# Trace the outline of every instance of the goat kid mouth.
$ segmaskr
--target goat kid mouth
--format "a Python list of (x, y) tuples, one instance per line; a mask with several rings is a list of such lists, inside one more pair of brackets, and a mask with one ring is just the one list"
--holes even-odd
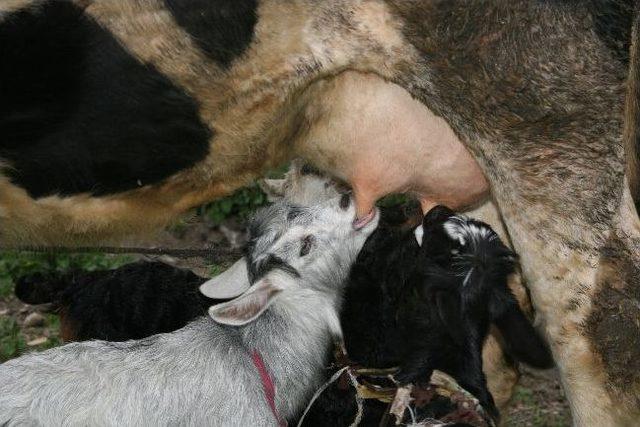
[(353, 223), (353, 228), (357, 230), (360, 230), (376, 218), (377, 213), (377, 209), (373, 208), (368, 214), (361, 218), (356, 218)]

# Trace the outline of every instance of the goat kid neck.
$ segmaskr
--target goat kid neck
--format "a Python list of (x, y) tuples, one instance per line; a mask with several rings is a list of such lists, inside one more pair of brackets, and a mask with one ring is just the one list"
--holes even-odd
[(318, 342), (318, 346), (325, 346), (326, 340), (318, 341), (319, 336), (328, 336), (338, 339), (342, 339), (342, 331), (338, 314), (341, 298), (328, 296), (319, 291), (311, 289), (288, 289), (272, 303), (270, 307), (256, 320), (239, 328), (245, 346), (260, 351), (265, 348), (275, 347), (280, 344), (286, 348), (291, 348), (295, 346), (296, 340)]
[[(239, 328), (241, 341), (246, 350), (248, 359), (253, 351), (257, 351), (263, 360), (275, 386), (275, 403), (278, 413), (285, 418), (289, 418), (301, 410), (300, 404), (308, 401), (313, 391), (319, 386), (324, 377), (323, 370), (329, 363), (331, 342), (343, 339), (338, 313), (338, 305), (341, 297), (322, 292), (316, 289), (303, 287), (297, 282), (304, 279), (289, 278), (291, 286), (282, 293), (261, 316), (251, 323)], [(222, 328), (234, 328), (229, 325)]]

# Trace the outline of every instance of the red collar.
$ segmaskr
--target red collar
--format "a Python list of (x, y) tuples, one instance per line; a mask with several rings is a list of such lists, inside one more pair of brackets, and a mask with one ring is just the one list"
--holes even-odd
[(280, 417), (275, 404), (275, 387), (273, 379), (266, 366), (260, 354), (257, 350), (253, 350), (251, 354), (252, 361), (260, 376), (266, 401), (267, 401), (272, 413), (277, 421), (279, 427), (287, 427), (287, 422)]

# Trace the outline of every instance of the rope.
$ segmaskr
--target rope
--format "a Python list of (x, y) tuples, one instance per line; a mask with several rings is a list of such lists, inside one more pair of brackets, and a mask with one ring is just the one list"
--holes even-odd
[(305, 410), (296, 427), (301, 427), (304, 420), (306, 416), (315, 402), (324, 391), (328, 387), (339, 378), (341, 374), (345, 371), (349, 369), (349, 366), (345, 366), (339, 370), (324, 384), (316, 391), (308, 405)]
[(362, 420), (363, 414), (363, 400), (358, 391), (358, 383), (356, 378), (351, 371), (349, 366), (345, 366), (333, 374), (331, 378), (320, 387), (315, 393), (306, 408), (296, 427), (302, 427), (303, 422), (313, 405), (320, 395), (346, 371), (350, 381), (356, 392), (355, 396), (357, 407), (357, 411), (355, 419), (350, 425), (350, 427), (358, 426)]
[(51, 247), (25, 246), (18, 246), (16, 247), (0, 247), (0, 252), (17, 251), (47, 253), (90, 253), (125, 254), (162, 255), (167, 255), (179, 258), (192, 258), (197, 257), (204, 258), (211, 261), (228, 261), (236, 259), (242, 255), (241, 251), (233, 249), (223, 248), (207, 248), (197, 249), (185, 248), (181, 249), (177, 248), (160, 248), (138, 247)]
[(358, 387), (359, 383), (358, 383), (356, 378), (349, 368), (347, 371), (350, 381), (356, 392), (355, 396), (357, 407), (357, 411), (356, 416), (354, 420), (349, 427), (354, 427), (359, 425), (362, 420), (363, 414), (363, 399), (358, 391)]

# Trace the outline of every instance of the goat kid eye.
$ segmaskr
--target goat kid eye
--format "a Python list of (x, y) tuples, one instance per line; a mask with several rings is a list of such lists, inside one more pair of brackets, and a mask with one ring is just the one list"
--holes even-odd
[(313, 246), (314, 240), (313, 236), (309, 235), (302, 240), (302, 242), (300, 252), (300, 256), (302, 257), (308, 254)]

